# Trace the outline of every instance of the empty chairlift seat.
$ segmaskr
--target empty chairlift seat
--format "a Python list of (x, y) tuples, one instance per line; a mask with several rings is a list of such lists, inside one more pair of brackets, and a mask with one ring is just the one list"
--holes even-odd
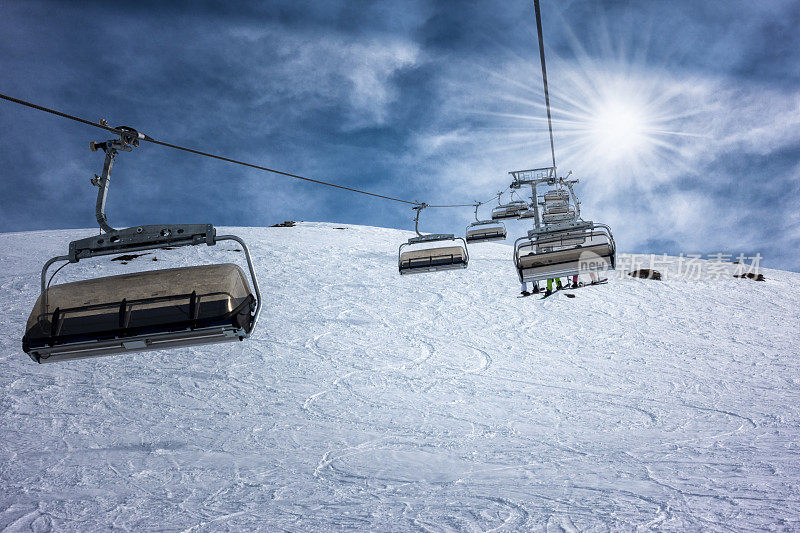
[(476, 243), (497, 241), (506, 239), (507, 233), (505, 225), (501, 221), (487, 220), (482, 220), (478, 218), (478, 210), (483, 203), (477, 203), (474, 205), (475, 211), (475, 221), (466, 227), (466, 242), (470, 244)]
[(575, 211), (567, 206), (569, 205), (562, 205), (550, 206), (546, 205), (542, 215), (542, 220), (544, 224), (554, 224), (560, 222), (569, 221), (575, 219)]
[[(467, 268), (468, 262), (468, 254), (465, 240), (457, 239), (452, 235), (427, 235), (414, 238), (400, 246), (399, 263), (399, 274), (405, 274)], [(448, 241), (456, 245), (444, 246), (438, 246), (434, 244)], [(458, 240), (462, 242), (463, 246), (458, 244)]]
[(502, 223), (487, 221), (473, 223), (466, 228), (466, 242), (470, 244), (484, 242), (488, 242), (505, 240), (507, 235), (506, 228)]
[(528, 205), (523, 201), (515, 201), (507, 204), (502, 204), (496, 207), (492, 211), (492, 220), (503, 220), (507, 219), (518, 218), (521, 212), (527, 211)]
[[(94, 213), (102, 234), (71, 241), (67, 255), (53, 257), (42, 267), (40, 295), (31, 312), (22, 341), (23, 350), (37, 363), (238, 340), (243, 340), (249, 336), (258, 321), (262, 300), (251, 256), (246, 243), (236, 235), (217, 235), (213, 224), (184, 224), (146, 225), (117, 229), (109, 225), (105, 210), (112, 165), (119, 151), (130, 151), (148, 137), (131, 128), (120, 126), (114, 130), (121, 138), (90, 144), (91, 151), (101, 150), (106, 154), (102, 174), (90, 181), (99, 188)], [(206, 245), (213, 246), (220, 241), (235, 241), (240, 245), (246, 259), (252, 285), (252, 292), (243, 271), (235, 264), (219, 264), (148, 271), (49, 286), (54, 276), (65, 265), (92, 258), (138, 251)], [(57, 261), (66, 262), (48, 278), (48, 269)]]
[(520, 280), (525, 282), (542, 280), (550, 278), (568, 276), (584, 273), (615, 269), (616, 253), (615, 244), (612, 236), (605, 226), (593, 226), (586, 230), (577, 231), (573, 230), (535, 235), (518, 239), (515, 245), (515, 264)]
[(233, 264), (217, 264), (132, 273), (51, 286), (40, 295), (29, 318), (23, 340), (23, 349), (35, 362), (47, 362), (102, 355), (229, 341), (241, 340), (248, 336), (254, 325), (256, 299), (241, 268)]
[(569, 192), (564, 189), (556, 189), (548, 191), (544, 194), (544, 201), (546, 202), (569, 201)]

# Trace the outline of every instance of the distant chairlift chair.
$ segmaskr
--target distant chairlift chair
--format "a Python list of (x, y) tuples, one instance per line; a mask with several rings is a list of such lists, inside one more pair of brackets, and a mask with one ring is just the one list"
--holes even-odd
[[(521, 220), (529, 219), (533, 218), (537, 218), (538, 214), (535, 203), (536, 197), (532, 198), (533, 202), (530, 204), (526, 203), (522, 208), (517, 211), (517, 218)], [(512, 188), (511, 194), (513, 199), (515, 192)]]
[(536, 218), (537, 214), (536, 210), (532, 208), (534, 206), (530, 205), (523, 210), (519, 212), (517, 218), (521, 220)]
[(546, 192), (544, 196), (542, 219), (543, 224), (549, 225), (567, 221), (574, 220), (576, 212), (569, 206), (569, 191), (560, 188)]
[[(132, 129), (122, 127), (120, 139), (90, 145), (93, 151), (103, 149), (106, 157), (102, 175), (91, 181), (100, 188), (97, 199), (96, 216), (102, 231), (100, 235), (70, 242), (68, 255), (51, 258), (44, 266), (41, 275), (41, 293), (30, 315), (23, 340), (23, 350), (37, 363), (221, 342), (243, 340), (249, 337), (256, 325), (261, 310), (262, 300), (249, 251), (244, 241), (235, 235), (217, 235), (213, 224), (142, 226), (117, 230), (106, 224), (105, 205), (111, 168), (118, 150), (128, 151), (146, 137)], [(241, 246), (246, 258), (253, 290), (240, 267), (229, 263), (157, 270), (125, 274), (51, 286), (47, 277), (48, 269), (57, 261), (76, 263), (83, 259), (121, 253), (205, 244), (211, 246), (222, 240), (235, 241)]]
[(498, 195), (498, 205), (493, 209), (491, 217), (493, 221), (512, 219), (516, 219), (519, 218), (520, 214), (528, 210), (528, 205), (525, 201), (519, 200), (513, 200), (506, 204), (500, 203), (500, 195)]
[[(398, 265), (400, 275), (415, 273), (467, 268), (469, 258), (466, 241), (462, 238), (457, 238), (452, 234), (432, 234), (424, 235), (419, 232), (419, 219), (421, 211), (428, 206), (424, 203), (412, 207), (416, 211), (415, 220), (415, 229), (417, 236), (410, 239), (399, 247), (399, 256)], [(448, 246), (431, 246), (443, 242), (453, 243)]]
[(506, 226), (501, 222), (489, 220), (479, 220), (477, 213), (480, 203), (475, 203), (475, 222), (471, 223), (466, 229), (466, 242), (469, 244), (505, 240), (507, 236)]

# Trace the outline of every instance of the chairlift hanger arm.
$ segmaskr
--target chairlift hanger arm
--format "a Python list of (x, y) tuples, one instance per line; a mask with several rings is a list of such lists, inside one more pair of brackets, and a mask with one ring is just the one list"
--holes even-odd
[(575, 219), (580, 221), (580, 205), (581, 203), (574, 191), (573, 185), (579, 181), (577, 180), (568, 180), (563, 182), (567, 187), (572, 197), (575, 208)]
[(415, 211), (415, 231), (418, 237), (423, 237), (419, 230), (419, 218), (421, 213), (428, 205), (424, 203), (421, 203), (411, 208)]
[(499, 192), (497, 195), (486, 201), (480, 202), (481, 201), (476, 201), (473, 205), (475, 214), (474, 214), (476, 221), (480, 221), (477, 213), (479, 208), (486, 203), (495, 199), (496, 198), (500, 199), (499, 198), (502, 193), (503, 192)]
[(105, 212), (108, 189), (110, 181), (110, 173), (112, 169), (115, 158), (119, 150), (126, 151), (131, 151), (133, 146), (138, 146), (139, 142), (139, 134), (132, 129), (123, 126), (118, 129), (125, 131), (130, 130), (131, 133), (120, 133), (120, 139), (114, 139), (103, 142), (90, 142), (90, 150), (94, 152), (101, 149), (105, 154), (105, 159), (103, 169), (100, 176), (94, 175), (90, 182), (99, 188), (96, 203), (96, 219), (102, 231), (106, 233), (117, 231), (108, 224)]

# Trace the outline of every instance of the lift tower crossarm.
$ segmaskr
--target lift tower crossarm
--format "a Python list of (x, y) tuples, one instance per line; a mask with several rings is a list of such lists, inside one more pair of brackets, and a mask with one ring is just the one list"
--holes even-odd
[(519, 189), (522, 185), (531, 185), (543, 183), (547, 183), (554, 184), (556, 181), (556, 167), (544, 167), (540, 168), (514, 171), (509, 172), (513, 179), (513, 181), (510, 187)]

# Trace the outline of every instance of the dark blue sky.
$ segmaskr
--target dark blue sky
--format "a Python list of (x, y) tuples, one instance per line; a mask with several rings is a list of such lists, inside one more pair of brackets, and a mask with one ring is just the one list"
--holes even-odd
[[(508, 184), (507, 171), (548, 165), (549, 159), (532, 5), (529, 1), (415, 2), (6, 2), (0, 3), (0, 91), (84, 117), (133, 126), (159, 139), (385, 194), (434, 203), (459, 203), (488, 198)], [(663, 253), (761, 252), (768, 266), (800, 270), (800, 36), (800, 3), (794, 1), (542, 1), (559, 168), (579, 175), (584, 218), (610, 223), (623, 251)], [(118, 226), (172, 221), (261, 226), (288, 219), (330, 221), (411, 229), (409, 207), (323, 188), (151, 145), (118, 156), (109, 199), (109, 222)], [(87, 180), (102, 168), (102, 155), (88, 151), (88, 141), (105, 139), (103, 132), (2, 101), (0, 117), (0, 231), (91, 227), (95, 190)], [(424, 229), (460, 233), (473, 214), (465, 209), (426, 212)], [(509, 230), (522, 235), (525, 225), (513, 222)]]

